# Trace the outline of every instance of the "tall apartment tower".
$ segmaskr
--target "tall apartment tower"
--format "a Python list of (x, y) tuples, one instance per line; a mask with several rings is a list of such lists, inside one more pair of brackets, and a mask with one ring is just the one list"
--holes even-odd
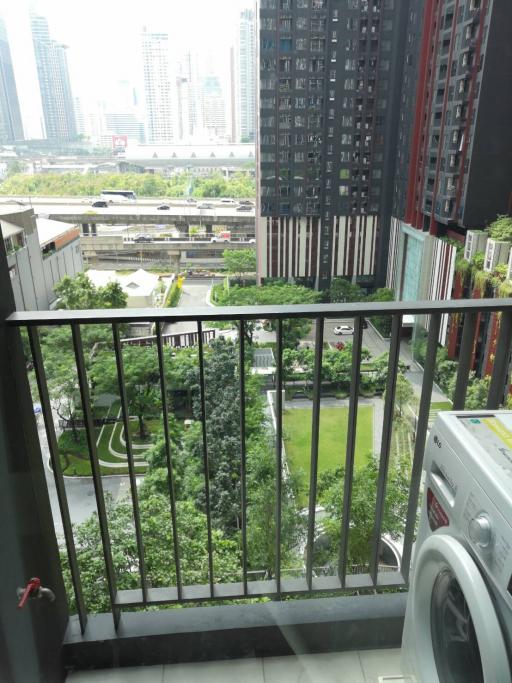
[(390, 0), (262, 0), (260, 12), (260, 46), (258, 224), (258, 277), (305, 278), (317, 287), (326, 288), (333, 276), (344, 276), (363, 286), (373, 286), (384, 282), (392, 195), (405, 31), (408, 1)]
[(256, 17), (253, 9), (245, 9), (240, 16), (238, 55), (238, 84), (240, 115), (240, 136), (242, 142), (254, 142), (256, 127), (256, 45)]
[(226, 136), (226, 105), (219, 79), (216, 75), (211, 74), (202, 79), (202, 110), (204, 127), (211, 140), (225, 140)]
[(49, 140), (73, 140), (77, 134), (74, 105), (69, 75), (66, 52), (67, 47), (51, 38), (46, 18), (36, 14), (31, 13), (31, 29), (45, 126), (46, 136)]
[[(512, 4), (505, 0), (412, 0), (408, 20), (392, 224), (387, 282), (400, 298), (444, 298), (450, 297), (455, 256), (448, 257), (445, 247), (437, 249), (430, 260), (425, 255), (425, 245), (434, 238), (450, 238), (463, 242), (466, 229), (482, 229), (499, 215), (512, 211), (512, 44), (509, 37), (512, 24)], [(446, 283), (445, 291), (430, 297), (429, 292), (436, 291), (433, 280)], [(415, 263), (423, 262), (423, 275)]]
[(176, 78), (172, 78), (170, 61), (169, 34), (149, 32), (144, 28), (142, 35), (143, 72), (146, 107), (146, 124), (147, 140), (149, 144), (170, 144), (175, 140), (174, 120), (174, 98), (176, 86)]
[(0, 16), (0, 143), (9, 143), (19, 140), (23, 140), (24, 136), (16, 84), (12, 64), (11, 54), (5, 24)]

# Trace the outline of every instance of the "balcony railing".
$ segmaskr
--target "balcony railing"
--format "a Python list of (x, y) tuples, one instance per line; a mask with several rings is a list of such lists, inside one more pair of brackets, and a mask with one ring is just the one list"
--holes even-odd
[[(477, 321), (481, 313), (500, 311), (502, 316), (487, 404), (488, 409), (496, 409), (503, 402), (509, 369), (512, 333), (512, 299), (411, 302), (217, 308), (88, 310), (80, 311), (16, 312), (7, 319), (8, 326), (27, 327), (45, 425), (81, 632), (85, 630), (88, 617), (60, 457), (39, 333), (39, 327), (58, 326), (70, 328), (93, 480), (111, 611), (116, 629), (119, 625), (122, 611), (129, 608), (198, 602), (268, 597), (280, 599), (286, 596), (307, 595), (407, 587), (418, 506), (424, 446), (426, 440), (439, 337), (444, 315), (465, 314), (454, 398), (454, 410), (464, 408)], [(167, 467), (176, 585), (152, 588), (146, 572), (133, 452), (129, 438), (126, 445), (138, 561), (139, 589), (118, 590), (104, 492), (95, 437), (88, 375), (81, 332), (83, 326), (102, 324), (111, 326), (124, 430), (129, 435), (129, 407), (126, 394), (120, 327), (123, 323), (148, 322), (154, 323)], [(244, 369), (247, 323), (262, 319), (273, 322), (276, 330), (275, 407), (275, 523), (275, 566), (272, 578), (254, 580), (254, 574), (248, 570), (247, 525), (245, 372), (239, 371), (240, 462), (238, 471), (241, 487), (241, 582), (217, 583), (215, 579), (209, 482), (209, 447), (207, 435), (207, 402), (205, 398), (205, 322), (235, 321), (238, 331), (239, 368)], [(209, 582), (201, 585), (186, 585), (181, 570), (177, 512), (169, 426), (169, 404), (164, 367), (165, 357), (163, 323), (187, 321), (196, 326), (201, 416)], [(306, 317), (315, 322), (315, 351), (312, 410), (311, 460), (305, 562), (302, 576), (290, 577), (281, 560), (283, 474), (283, 322)], [(345, 471), (339, 553), (336, 573), (328, 576), (314, 568), (314, 550), (317, 497), (323, 350), (325, 323), (334, 318), (354, 318), (354, 328), (345, 463)], [(353, 488), (364, 319), (384, 315), (392, 317), (388, 364), (372, 537), (368, 566), (355, 572), (351, 569), (348, 548)], [(379, 558), (385, 507), (403, 315), (420, 316), (428, 328), (428, 339), (414, 445), (401, 568), (393, 572), (380, 565)]]

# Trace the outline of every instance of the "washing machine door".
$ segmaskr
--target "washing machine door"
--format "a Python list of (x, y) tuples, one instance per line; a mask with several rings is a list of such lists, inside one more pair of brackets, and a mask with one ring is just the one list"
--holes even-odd
[(419, 549), (411, 591), (413, 620), (411, 626), (415, 631), (418, 682), (426, 683), (511, 683), (511, 674), (503, 635), (489, 591), (476, 564), (464, 547), (450, 535), (436, 534), (429, 537)]

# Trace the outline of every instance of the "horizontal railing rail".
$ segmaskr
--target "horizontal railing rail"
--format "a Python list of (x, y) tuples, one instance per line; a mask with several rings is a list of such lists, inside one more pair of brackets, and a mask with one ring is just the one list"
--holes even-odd
[(508, 311), (512, 311), (512, 298), (468, 299), (447, 301), (397, 302), (372, 302), (329, 304), (210, 307), (167, 308), (157, 309), (148, 308), (76, 310), (64, 310), (15, 312), (6, 319), (7, 324), (16, 326), (35, 325), (49, 326), (76, 323), (83, 324), (140, 322), (189, 322), (204, 321), (315, 318), (348, 318), (361, 315), (367, 317), (397, 314), (408, 315), (427, 315), (437, 313), (444, 313)]
[[(464, 408), (479, 313), (500, 311), (501, 321), (487, 403), (489, 410), (498, 408), (507, 391), (512, 339), (512, 299), (422, 302), (396, 302), (214, 308), (91, 310), (13, 313), (7, 320), (8, 325), (27, 327), (50, 453), (79, 620), (83, 632), (87, 622), (87, 611), (53, 415), (39, 333), (40, 326), (69, 326), (92, 473), (111, 610), (117, 628), (123, 609), (177, 603), (215, 601), (332, 592), (407, 587), (420, 491), (420, 484), (442, 315), (465, 313), (455, 390), (454, 409)], [(156, 363), (162, 411), (174, 564), (176, 586), (152, 587), (147, 575), (134, 458), (129, 426), (130, 416), (125, 381), (120, 323), (155, 322)], [(209, 474), (212, 457), (207, 430), (204, 324), (210, 321), (237, 321), (240, 404), (233, 407), (239, 412), (240, 460), (236, 474), (240, 479), (240, 582), (216, 583), (214, 579), (213, 530)], [(204, 495), (204, 506), (207, 526), (208, 584), (186, 586), (183, 575), (169, 416), (168, 390), (166, 385), (163, 323), (192, 321), (196, 327)], [(254, 320), (276, 321), (275, 376), (275, 567), (271, 578), (256, 581), (248, 563), (247, 513), (248, 504), (246, 446), (247, 437), (245, 360), (247, 323)], [(140, 588), (118, 590), (91, 404), (90, 386), (81, 333), (82, 326), (102, 323), (110, 326), (116, 362), (121, 417), (124, 426), (126, 453)], [(282, 559), (283, 491), (283, 393), (284, 379), (283, 358), (284, 320), (309, 317), (315, 324), (315, 347), (312, 386), (312, 427), (307, 526), (303, 576), (289, 577)], [(353, 318), (354, 325), (347, 436), (339, 451), (344, 452), (344, 478), (338, 569), (332, 576), (316, 572), (314, 554), (318, 495), (322, 368), (326, 319)], [(391, 316), (391, 332), (382, 425), (371, 545), (365, 570), (352, 573), (349, 550), (364, 319), (384, 315)], [(381, 564), (380, 549), (383, 536), (395, 398), (404, 315), (421, 316), (428, 329), (427, 344), (412, 461), (401, 567), (392, 572)]]

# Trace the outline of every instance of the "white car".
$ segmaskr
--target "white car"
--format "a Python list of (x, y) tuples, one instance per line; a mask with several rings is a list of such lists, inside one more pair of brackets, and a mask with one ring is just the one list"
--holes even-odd
[(354, 330), (352, 326), (344, 324), (345, 325), (341, 325), (334, 327), (333, 332), (336, 335), (352, 334)]

